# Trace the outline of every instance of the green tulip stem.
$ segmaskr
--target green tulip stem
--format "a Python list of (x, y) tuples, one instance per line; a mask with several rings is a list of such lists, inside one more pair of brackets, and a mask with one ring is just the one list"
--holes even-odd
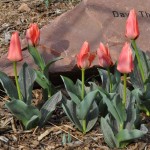
[(138, 64), (142, 78), (144, 84), (145, 80), (144, 71), (142, 65), (139, 53), (138, 52), (137, 46), (135, 40), (132, 40), (132, 43), (135, 53), (138, 63)]
[(126, 93), (127, 81), (127, 75), (128, 74), (124, 73), (124, 87), (123, 100), (123, 105), (126, 106)]
[(81, 97), (83, 101), (84, 98), (84, 94), (85, 88), (84, 90), (85, 84), (85, 69), (83, 69), (85, 68), (81, 69), (82, 73), (82, 94)]
[(108, 66), (107, 71), (108, 76), (109, 80), (109, 85), (110, 83), (109, 87), (110, 85), (110, 94), (112, 91), (112, 82), (110, 72), (110, 68)]
[(15, 78), (16, 85), (19, 98), (19, 100), (22, 100), (22, 98), (19, 84), (17, 74), (17, 62), (15, 62), (17, 61), (13, 62), (13, 66), (14, 70)]
[(44, 70), (44, 66), (42, 58), (39, 52), (40, 51), (38, 51), (36, 46), (34, 46), (35, 50), (36, 57), (40, 63), (40, 66), (37, 67), (41, 67), (40, 68), (42, 72)]
[(84, 135), (86, 132), (86, 119), (82, 120), (83, 133)]
[(150, 114), (150, 113), (147, 109), (146, 114), (149, 118)]
[[(85, 92), (84, 94), (85, 88), (84, 90), (85, 86), (85, 69), (83, 68), (81, 69), (82, 73), (82, 90), (81, 97), (83, 101), (84, 99), (84, 98)], [(86, 119), (82, 120), (83, 135), (84, 134), (86, 133)]]

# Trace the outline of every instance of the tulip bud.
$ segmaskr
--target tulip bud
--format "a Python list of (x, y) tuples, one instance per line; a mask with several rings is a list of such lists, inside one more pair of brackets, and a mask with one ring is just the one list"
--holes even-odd
[(92, 62), (93, 62), (94, 58), (95, 58), (95, 54), (91, 53), (90, 54), (90, 50), (88, 42), (85, 41), (82, 46), (80, 52), (77, 56), (77, 65), (79, 68), (86, 69), (90, 67)]
[(123, 48), (122, 49), (122, 50), (119, 57), (117, 68), (118, 71), (122, 73), (128, 73), (132, 72), (134, 68), (132, 55), (132, 51), (129, 43), (126, 42)]
[(39, 41), (40, 33), (40, 31), (37, 24), (33, 23), (34, 24), (30, 24), (29, 29), (27, 29), (26, 34), (26, 38), (28, 42), (28, 44), (34, 46), (38, 45)]
[(106, 46), (102, 43), (100, 43), (100, 45), (97, 51), (98, 56), (99, 60), (99, 65), (104, 68), (107, 68), (113, 65), (113, 64), (110, 54), (108, 47), (109, 46)]
[(19, 37), (18, 32), (14, 32), (12, 35), (9, 48), (8, 53), (7, 59), (9, 59), (9, 60), (14, 62), (21, 61), (23, 59), (22, 54), (21, 45)]
[(126, 34), (125, 32), (126, 37), (132, 40), (136, 39), (139, 35), (139, 31), (137, 18), (136, 13), (134, 9), (132, 9), (129, 14), (128, 18), (126, 22)]

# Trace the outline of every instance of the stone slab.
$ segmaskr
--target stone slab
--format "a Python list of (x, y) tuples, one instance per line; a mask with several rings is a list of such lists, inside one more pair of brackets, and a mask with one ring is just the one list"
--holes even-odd
[[(147, 0), (144, 1), (140, 0), (126, 0), (128, 1), (122, 0), (84, 0), (72, 10), (58, 17), (51, 23), (45, 26), (41, 30), (41, 36), (39, 50), (43, 56), (46, 62), (52, 58), (60, 56), (64, 57), (64, 59), (57, 62), (50, 68), (50, 72), (62, 72), (73, 71), (76, 67), (76, 54), (78, 53), (83, 42), (86, 40), (90, 43), (91, 51), (95, 51), (99, 45), (99, 42), (108, 43), (110, 48), (110, 52), (114, 61), (117, 60), (121, 49), (125, 41), (127, 41), (124, 35), (125, 33), (125, 24), (129, 11), (133, 8), (137, 10), (140, 33), (140, 35), (137, 41), (138, 44), (141, 49), (149, 54), (150, 50), (150, 2)], [(0, 70), (5, 71), (9, 76), (13, 75), (12, 70), (11, 64), (6, 58), (7, 55), (4, 55), (0, 60)], [(24, 59), (23, 64), (24, 60), (32, 66), (35, 67), (32, 59), (29, 55), (27, 50), (23, 51)], [(94, 65), (98, 64), (98, 60), (95, 60)]]

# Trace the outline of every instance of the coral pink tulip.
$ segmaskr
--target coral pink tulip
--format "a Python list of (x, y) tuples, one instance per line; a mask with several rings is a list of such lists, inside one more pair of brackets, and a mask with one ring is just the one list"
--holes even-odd
[(108, 47), (109, 46), (106, 46), (102, 43), (100, 43), (100, 45), (97, 51), (98, 56), (99, 60), (99, 65), (104, 68), (107, 68), (113, 65), (113, 64), (110, 54)]
[(122, 49), (122, 50), (119, 57), (117, 68), (118, 71), (122, 73), (128, 73), (132, 72), (134, 68), (133, 64), (132, 51), (129, 43), (126, 42), (123, 48)]
[(129, 14), (128, 18), (126, 22), (126, 34), (125, 32), (126, 37), (132, 40), (136, 39), (139, 35), (139, 31), (137, 18), (136, 13), (134, 9), (132, 9)]
[(22, 54), (21, 45), (19, 37), (18, 32), (14, 32), (12, 35), (9, 48), (8, 53), (8, 54), (7, 58), (11, 61), (15, 62), (20, 61), (23, 59)]
[(79, 68), (86, 69), (90, 67), (96, 55), (94, 53), (90, 53), (90, 50), (88, 42), (85, 41), (82, 46), (80, 52), (77, 56), (77, 65)]
[(26, 38), (28, 42), (29, 45), (33, 45), (34, 46), (38, 45), (40, 36), (40, 31), (37, 24), (33, 23), (34, 24), (30, 24), (29, 29), (27, 29), (26, 34)]

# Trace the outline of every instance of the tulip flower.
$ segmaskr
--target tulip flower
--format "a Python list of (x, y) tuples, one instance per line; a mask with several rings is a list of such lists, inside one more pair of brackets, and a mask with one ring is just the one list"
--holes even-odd
[(90, 50), (88, 42), (85, 41), (82, 46), (80, 52), (77, 56), (77, 66), (82, 69), (86, 69), (90, 67), (95, 57), (95, 54), (91, 53), (90, 54)]
[(134, 9), (132, 9), (129, 14), (128, 18), (126, 22), (126, 34), (125, 32), (126, 37), (132, 40), (136, 39), (139, 35), (139, 31), (137, 18), (136, 13)]
[(126, 107), (126, 86), (127, 86), (126, 84), (127, 80), (126, 82), (127, 78), (127, 74), (132, 72), (134, 68), (133, 64), (132, 51), (129, 43), (126, 42), (123, 48), (122, 49), (122, 50), (119, 57), (117, 68), (118, 71), (124, 74), (124, 88), (123, 99), (123, 103)]
[(143, 68), (139, 53), (137, 48), (135, 40), (139, 35), (139, 31), (137, 18), (136, 13), (134, 9), (132, 9), (129, 14), (129, 16), (126, 22), (126, 32), (125, 34), (127, 38), (131, 39), (133, 48), (135, 52), (136, 57), (138, 62), (138, 66), (140, 71), (143, 82), (144, 84), (145, 80), (145, 77)]
[(38, 66), (40, 69), (41, 70), (43, 70), (45, 65), (45, 63), (42, 57), (37, 49), (37, 46), (39, 42), (40, 36), (40, 31), (37, 24), (36, 23), (32, 23), (32, 25), (31, 23), (28, 30), (27, 28), (26, 34), (26, 38), (28, 42), (28, 50), (31, 55), (33, 58), (35, 62)]
[(37, 24), (33, 23), (34, 24), (30, 24), (29, 29), (27, 29), (26, 34), (26, 38), (28, 42), (28, 44), (34, 46), (38, 45), (39, 41), (40, 33), (40, 31)]
[(21, 45), (19, 37), (18, 32), (14, 32), (12, 35), (9, 48), (8, 53), (7, 59), (13, 62), (17, 62), (22, 60), (23, 59), (22, 54)]
[(112, 83), (110, 73), (110, 68), (113, 64), (110, 54), (109, 49), (107, 44), (106, 46), (102, 43), (100, 43), (100, 45), (97, 51), (98, 56), (99, 60), (99, 65), (104, 68), (107, 68), (107, 71), (110, 84), (110, 92), (112, 92)]
[(132, 51), (130, 45), (130, 44), (126, 42), (123, 48), (122, 49), (122, 50), (119, 57), (117, 68), (118, 71), (122, 73), (131, 73), (132, 72), (134, 67), (133, 68), (133, 64)]
[(100, 43), (100, 45), (97, 51), (98, 56), (99, 60), (99, 65), (104, 68), (107, 68), (113, 65), (113, 64), (110, 54), (108, 47), (109, 46), (106, 46), (102, 43)]
[[(91, 65), (95, 57), (95, 54), (90, 53), (90, 50), (89, 45), (87, 41), (85, 41), (82, 46), (80, 52), (77, 56), (77, 65), (80, 69), (81, 67), (82, 81), (82, 88), (81, 97), (83, 101), (84, 97), (84, 91), (85, 83), (84, 85), (85, 79), (85, 69), (89, 68)], [(86, 133), (86, 120), (82, 120), (83, 133)]]
[(9, 47), (7, 59), (8, 59), (13, 62), (13, 65), (15, 77), (16, 85), (18, 93), (19, 99), (21, 100), (22, 98), (19, 84), (17, 76), (17, 62), (22, 60), (23, 59), (22, 54), (21, 46), (19, 37), (18, 32), (14, 32), (12, 35), (10, 43), (10, 47)]

